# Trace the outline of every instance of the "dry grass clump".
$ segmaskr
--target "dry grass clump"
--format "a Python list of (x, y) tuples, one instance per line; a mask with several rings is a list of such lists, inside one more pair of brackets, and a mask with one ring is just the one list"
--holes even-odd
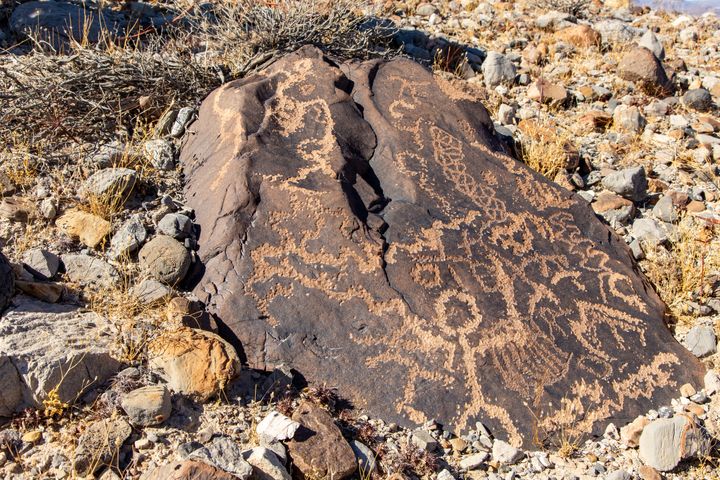
[(378, 21), (362, 12), (365, 3), (348, 0), (322, 0), (309, 2), (304, 0), (282, 0), (272, 1), (241, 0), (232, 3), (218, 2), (215, 6), (215, 23), (203, 16), (197, 28), (208, 36), (209, 45), (215, 50), (233, 75), (243, 75), (276, 56), (293, 51), (305, 45), (313, 45), (334, 56), (344, 59), (390, 55), (388, 48), (395, 30), (382, 25)]
[(522, 133), (520, 148), (520, 154), (522, 161), (532, 169), (549, 179), (554, 180), (558, 174), (563, 172), (577, 160), (577, 152), (569, 133), (554, 127), (535, 121), (522, 121), (519, 126)]
[(707, 294), (707, 280), (710, 276), (720, 274), (720, 242), (717, 225), (686, 216), (678, 224), (676, 237), (669, 250), (661, 246), (652, 247), (646, 246), (646, 258), (640, 264), (648, 278), (667, 305), (675, 321), (691, 321), (692, 317), (684, 307), (684, 303), (694, 296), (700, 297)]

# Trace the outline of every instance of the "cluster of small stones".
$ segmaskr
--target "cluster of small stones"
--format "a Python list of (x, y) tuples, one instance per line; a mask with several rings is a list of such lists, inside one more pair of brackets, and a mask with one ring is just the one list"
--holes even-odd
[[(295, 399), (290, 406), (271, 401), (275, 375), (256, 372), (215, 372), (217, 381), (207, 384), (181, 352), (176, 357), (127, 368), (83, 398), (76, 415), (38, 422), (30, 411), (0, 431), (0, 476), (7, 478), (168, 478), (168, 465), (201, 478), (286, 478), (310, 464), (304, 457), (321, 457), (337, 478), (398, 473), (404, 477), (418, 475), (446, 480), (465, 478), (609, 479), (702, 478), (713, 466), (711, 440), (720, 434), (720, 376), (710, 369), (702, 391), (684, 385), (671, 405), (661, 405), (627, 425), (610, 425), (601, 439), (563, 438), (561, 444), (523, 452), (494, 437), (482, 424), (458, 436), (432, 421), (413, 431), (364, 416), (337, 419), (307, 453), (295, 437), (301, 421), (294, 418), (306, 402)], [(532, 122), (570, 133), (576, 142), (578, 159), (555, 180), (580, 194), (627, 242), (636, 258), (642, 260), (646, 249), (671, 247), (678, 217), (685, 212), (709, 223), (720, 221), (717, 163), (720, 159), (720, 123), (716, 117), (720, 93), (720, 21), (714, 16), (692, 17), (590, 3), (583, 18), (541, 7), (540, 2), (460, 1), (391, 2), (391, 17), (403, 30), (398, 35), (407, 55), (431, 63), (451, 41), (462, 46), (468, 60), (455, 71), (485, 96), (499, 133), (522, 143)], [(140, 145), (106, 144), (62, 171), (62, 185), (56, 177), (38, 175), (33, 186), (23, 188), (0, 176), (0, 237), (2, 245), (41, 226), (30, 248), (11, 256), (18, 291), (46, 302), (80, 303), (84, 292), (118, 288), (128, 268), (142, 273), (122, 289), (141, 302), (163, 301), (184, 323), (200, 321), (181, 283), (195, 262), (196, 232), (191, 211), (183, 207), (180, 174), (175, 161), (179, 140), (194, 114), (193, 106), (171, 110), (158, 121), (154, 133)], [(677, 337), (711, 368), (718, 368), (715, 326), (720, 314), (720, 288), (699, 294), (686, 307), (696, 320), (692, 329), (677, 329)], [(107, 194), (122, 196), (125, 205), (109, 221), (76, 206)], [(436, 458), (435, 472), (401, 464), (408, 450)], [(218, 359), (231, 370), (237, 368), (236, 354), (223, 344), (224, 358), (215, 359), (204, 349), (199, 365)], [(192, 329), (189, 334), (198, 343), (222, 342), (211, 334)], [(171, 361), (191, 378), (173, 378), (164, 367)], [(118, 167), (129, 156), (142, 159), (143, 169)], [(218, 387), (227, 387), (217, 403)], [(355, 454), (348, 466), (348, 450)], [(311, 412), (314, 422), (323, 415)]]

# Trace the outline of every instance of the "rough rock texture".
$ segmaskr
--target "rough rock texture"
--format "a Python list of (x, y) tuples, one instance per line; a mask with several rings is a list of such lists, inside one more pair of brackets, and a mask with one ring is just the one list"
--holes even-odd
[(618, 75), (622, 78), (629, 81), (635, 82), (644, 90), (649, 94), (658, 96), (669, 95), (673, 93), (674, 87), (667, 74), (661, 62), (651, 51), (646, 48), (638, 46), (627, 52), (623, 57), (618, 67)]
[(179, 461), (169, 463), (155, 469), (147, 474), (142, 476), (140, 480), (237, 480), (237, 477), (220, 469), (207, 464), (201, 461), (191, 460)]
[(78, 238), (82, 243), (91, 248), (97, 247), (109, 234), (111, 230), (110, 222), (96, 215), (75, 209), (70, 209), (56, 220), (56, 224), (60, 229), (73, 238)]
[(201, 228), (199, 252), (207, 270), (196, 289), (222, 323), (220, 332), (243, 347), (247, 363), (262, 370), (289, 363), (310, 381), (332, 383), (360, 407), (406, 425), (433, 418), (460, 431), (480, 420), (514, 445), (531, 444), (534, 425), (544, 435), (558, 429), (599, 432), (610, 419), (620, 424), (671, 398), (682, 382), (701, 383), (703, 367), (674, 339), (663, 323), (664, 304), (636, 273), (627, 247), (594, 216), (586, 201), (541, 178), (503, 152), (486, 110), (476, 100), (408, 59), (338, 66), (310, 48), (277, 61), (263, 72), (221, 87), (205, 100), (181, 156), (187, 179), (187, 198)]
[[(77, 307), (45, 303), (19, 295), (14, 302), (14, 306), (0, 318), (0, 370), (2, 374), (1, 386), (7, 382), (15, 387), (0, 389), (0, 416), (5, 416), (14, 411), (18, 412), (24, 408), (42, 406), (42, 402), (51, 390), (58, 387), (57, 393), (63, 402), (73, 401), (88, 387), (100, 384), (118, 371), (120, 364), (108, 354), (111, 337), (108, 323), (93, 313), (81, 313)], [(60, 382), (64, 372), (64, 380)]]
[(143, 246), (139, 253), (140, 267), (146, 272), (155, 278), (171, 286), (176, 284), (184, 278), (190, 268), (191, 262), (191, 258), (190, 254), (181, 243), (171, 237), (164, 235), (159, 235)]
[(356, 457), (351, 447), (343, 437), (340, 429), (336, 426), (332, 417), (328, 412), (318, 405), (306, 401), (300, 404), (293, 414), (293, 420), (300, 423), (301, 427), (287, 443), (288, 452), (295, 468), (298, 470), (301, 478), (333, 478), (339, 480), (346, 478), (353, 474), (357, 467)]
[(204, 401), (218, 394), (240, 371), (240, 362), (234, 348), (218, 336), (212, 333), (188, 328), (182, 328), (176, 331), (168, 332), (151, 342), (149, 346), (149, 363), (151, 367), (163, 370), (170, 389)]
[(5, 309), (14, 293), (14, 277), (12, 268), (4, 255), (0, 251), (0, 312)]
[(111, 464), (118, 454), (121, 447), (131, 434), (132, 429), (129, 423), (121, 418), (113, 418), (98, 421), (92, 424), (79, 438), (73, 461), (73, 467), (80, 476), (91, 474), (106, 465)]
[(165, 386), (161, 385), (149, 385), (129, 392), (123, 396), (121, 403), (122, 408), (127, 414), (132, 424), (140, 426), (150, 426), (160, 424), (170, 416), (172, 410), (171, 395)]
[(686, 415), (679, 415), (669, 419), (661, 418), (655, 420), (644, 428), (639, 440), (639, 457), (645, 463), (660, 471), (669, 471), (676, 467), (680, 461), (694, 456), (698, 451), (701, 438), (700, 430), (693, 419)]

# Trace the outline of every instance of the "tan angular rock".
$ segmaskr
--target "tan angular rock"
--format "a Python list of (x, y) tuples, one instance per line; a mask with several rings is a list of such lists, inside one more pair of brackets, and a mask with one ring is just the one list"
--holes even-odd
[(583, 47), (598, 46), (601, 42), (601, 35), (591, 27), (587, 25), (577, 25), (568, 27), (556, 32), (555, 36), (556, 40), (560, 40), (578, 47)]
[(622, 443), (628, 447), (633, 448), (638, 447), (640, 437), (644, 428), (650, 421), (649, 419), (643, 416), (639, 416), (634, 421), (620, 429), (620, 435)]
[(76, 209), (71, 209), (64, 213), (61, 217), (56, 220), (56, 225), (64, 232), (73, 238), (77, 238), (85, 245), (91, 248), (96, 248), (109, 234), (111, 230), (111, 224), (106, 220), (96, 215)]
[(175, 331), (168, 332), (151, 342), (148, 348), (150, 367), (162, 371), (171, 389), (202, 401), (205, 401), (219, 394), (233, 378), (239, 374), (241, 367), (240, 361), (234, 347), (217, 335), (209, 332), (187, 328), (181, 328)]
[(561, 84), (555, 84), (543, 79), (539, 79), (528, 87), (527, 95), (530, 99), (538, 101), (542, 103), (561, 103), (565, 101), (567, 97), (567, 91)]
[(322, 408), (312, 403), (305, 401), (298, 406), (293, 415), (293, 419), (301, 424), (301, 427), (287, 444), (288, 452), (297, 470), (302, 478), (332, 478), (336, 480), (341, 480), (350, 476), (356, 471), (357, 463), (354, 452), (343, 436), (330, 414)]

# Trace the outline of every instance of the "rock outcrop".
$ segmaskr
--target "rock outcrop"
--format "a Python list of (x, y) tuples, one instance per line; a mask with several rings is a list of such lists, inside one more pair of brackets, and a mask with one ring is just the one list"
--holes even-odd
[(206, 270), (196, 290), (222, 322), (219, 332), (242, 347), (248, 365), (265, 370), (288, 363), (312, 382), (329, 382), (355, 403), (388, 420), (417, 424), (433, 418), (460, 431), (480, 420), (513, 445), (531, 444), (533, 431), (543, 439), (558, 431), (601, 432), (606, 422), (626, 423), (653, 405), (668, 401), (683, 382), (701, 383), (702, 367), (672, 336), (663, 323), (664, 305), (637, 272), (625, 244), (601, 223), (582, 199), (537, 175), (508, 155), (496, 137), (488, 113), (476, 98), (406, 59), (338, 65), (307, 47), (272, 64), (263, 72), (225, 85), (205, 99), (181, 155), (187, 180), (187, 198), (201, 229), (199, 253)]

